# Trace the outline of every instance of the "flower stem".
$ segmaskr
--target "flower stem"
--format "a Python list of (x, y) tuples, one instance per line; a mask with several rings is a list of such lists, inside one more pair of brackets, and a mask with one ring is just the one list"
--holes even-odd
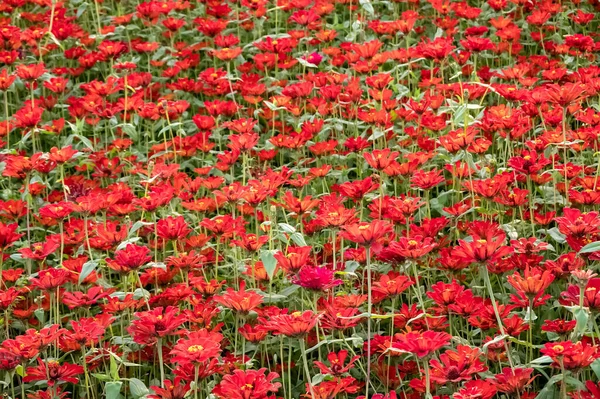
[(300, 344), (300, 348), (303, 362), (304, 370), (306, 377), (307, 382), (309, 386), (310, 393), (312, 398), (313, 398), (317, 397), (315, 396), (311, 380), (310, 372), (307, 359), (304, 339), (303, 338), (299, 340)]

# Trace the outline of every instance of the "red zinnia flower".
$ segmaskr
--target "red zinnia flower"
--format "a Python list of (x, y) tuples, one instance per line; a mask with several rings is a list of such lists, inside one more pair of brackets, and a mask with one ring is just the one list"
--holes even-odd
[(158, 338), (167, 336), (180, 334), (179, 329), (186, 318), (184, 315), (179, 314), (179, 309), (170, 305), (168, 308), (158, 307), (149, 311), (135, 313), (135, 319), (131, 322), (131, 326), (126, 329), (131, 335), (136, 343), (148, 345), (156, 343)]
[(65, 363), (61, 364), (55, 360), (49, 360), (45, 362), (40, 358), (38, 358), (38, 366), (27, 368), (25, 377), (23, 377), (23, 382), (42, 381), (47, 381), (48, 386), (52, 387), (57, 384), (65, 382), (76, 384), (79, 380), (75, 376), (83, 373), (84, 369), (82, 366), (73, 364)]
[(164, 389), (159, 386), (149, 386), (155, 394), (147, 395), (151, 399), (184, 399), (186, 395), (190, 389), (190, 383), (185, 383), (181, 377), (177, 376), (171, 381), (167, 379), (163, 381)]
[(151, 261), (150, 249), (144, 246), (140, 246), (135, 244), (129, 244), (122, 250), (116, 251), (114, 255), (114, 259), (106, 258), (107, 265), (112, 269), (118, 272), (125, 274), (135, 270)]
[(458, 345), (456, 351), (449, 350), (439, 356), (440, 360), (434, 359), (430, 360), (431, 372), (431, 381), (441, 384), (445, 384), (449, 382), (454, 383), (461, 381), (472, 379), (475, 374), (487, 371), (487, 368), (480, 359), (482, 353), (478, 348), (474, 348), (464, 345)]
[(492, 383), (496, 387), (498, 391), (511, 395), (521, 392), (536, 378), (531, 376), (534, 368), (516, 368), (512, 369), (507, 367), (502, 369), (502, 373), (496, 374), (494, 379), (488, 381)]
[(373, 246), (377, 241), (389, 234), (393, 231), (393, 227), (389, 222), (381, 220), (374, 220), (370, 222), (365, 222), (344, 226), (343, 231), (339, 234), (343, 237), (362, 246), (369, 247)]
[(220, 383), (213, 389), (212, 393), (221, 398), (226, 399), (264, 399), (271, 393), (276, 393), (282, 384), (272, 381), (280, 376), (276, 372), (270, 372), (265, 377), (266, 368), (262, 368), (258, 370), (234, 370), (233, 374), (225, 375)]
[(319, 316), (311, 311), (299, 312), (301, 311), (297, 311), (290, 314), (281, 314), (273, 316), (266, 322), (265, 327), (270, 330), (276, 335), (284, 335), (290, 337), (295, 337), (299, 338), (303, 337), (313, 330), (318, 320)]
[(335, 279), (335, 272), (325, 267), (305, 266), (300, 269), (297, 275), (292, 278), (292, 283), (307, 289), (317, 291), (325, 291), (343, 283), (343, 281), (339, 279)]
[(344, 364), (348, 354), (348, 350), (342, 350), (336, 353), (331, 351), (327, 356), (330, 366), (327, 366), (323, 363), (319, 361), (315, 361), (314, 363), (319, 369), (321, 373), (327, 375), (340, 376), (345, 373), (349, 372), (349, 371), (353, 366), (353, 364), (361, 357), (357, 355), (351, 358), (348, 364)]
[(393, 347), (413, 354), (419, 358), (422, 358), (428, 356), (449, 343), (451, 338), (450, 334), (443, 332), (437, 332), (428, 330), (422, 333), (412, 332), (404, 334), (397, 334), (395, 337), (399, 339), (393, 343)]
[(245, 291), (246, 282), (242, 281), (240, 283), (240, 289), (237, 291), (232, 288), (227, 288), (226, 293), (219, 295), (213, 297), (214, 301), (226, 307), (234, 310), (245, 315), (263, 303), (263, 296), (253, 291)]
[(218, 356), (221, 352), (220, 342), (222, 339), (222, 335), (218, 333), (213, 333), (206, 330), (200, 330), (189, 333), (185, 338), (179, 339), (169, 354), (173, 355), (172, 361), (182, 364), (190, 363), (195, 364), (205, 362), (210, 359)]

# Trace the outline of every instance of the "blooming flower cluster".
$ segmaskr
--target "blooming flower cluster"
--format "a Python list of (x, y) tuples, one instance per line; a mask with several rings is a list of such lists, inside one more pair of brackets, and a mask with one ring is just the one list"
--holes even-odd
[(597, 274), (600, 257), (600, 49), (598, 0), (293, 0), (138, 0), (5, 0), (0, 3), (0, 295), (0, 395), (13, 399), (186, 399), (385, 399), (600, 398), (600, 278)]

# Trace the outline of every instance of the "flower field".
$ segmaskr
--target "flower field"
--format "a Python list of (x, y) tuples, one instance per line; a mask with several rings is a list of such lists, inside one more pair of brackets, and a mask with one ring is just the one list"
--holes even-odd
[(0, 263), (0, 393), (4, 398), (57, 399), (335, 399), (600, 399), (600, 276), (600, 65), (600, 1), (472, 0), (247, 0), (231, 1), (5, 0), (0, 3)]

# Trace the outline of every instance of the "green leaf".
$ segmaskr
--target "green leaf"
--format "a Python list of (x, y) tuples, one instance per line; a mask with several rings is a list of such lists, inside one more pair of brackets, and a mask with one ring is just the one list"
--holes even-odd
[(311, 68), (318, 68), (318, 65), (316, 65), (302, 58), (298, 57), (297, 59), (300, 64), (306, 67)]
[(554, 241), (561, 244), (566, 242), (566, 236), (559, 231), (556, 227), (552, 227), (554, 228), (551, 228), (546, 231)]
[(120, 381), (110, 381), (105, 384), (106, 399), (120, 399), (121, 397), (120, 393), (121, 389), (123, 383)]
[(281, 230), (286, 233), (294, 233), (297, 231), (296, 228), (286, 223), (279, 223), (278, 225)]
[(347, 261), (345, 264), (345, 269), (344, 271), (348, 273), (353, 273), (357, 270), (360, 265), (359, 262), (355, 261)]
[(295, 244), (299, 246), (307, 246), (307, 245), (304, 238), (302, 234), (298, 232), (297, 232), (290, 234), (290, 237)]
[(130, 391), (133, 397), (137, 399), (149, 394), (150, 391), (142, 381), (136, 378), (133, 378), (129, 379), (129, 385)]
[(586, 245), (582, 248), (580, 249), (579, 253), (590, 253), (600, 251), (600, 241), (596, 241)]
[(589, 318), (589, 311), (585, 308), (578, 308), (573, 311), (573, 313), (574, 317), (577, 322), (576, 324), (575, 331), (579, 334), (583, 334), (585, 331), (587, 327)]
[(327, 375), (319, 373), (319, 374), (314, 375), (311, 380), (311, 384), (314, 386), (324, 381), (327, 376)]
[(146, 226), (153, 225), (153, 223), (151, 222), (136, 221), (131, 228), (128, 233), (128, 237), (132, 237), (141, 227)]
[(77, 138), (89, 149), (93, 151), (94, 151), (94, 147), (91, 141), (87, 138), (78, 134), (73, 134), (73, 136)]
[(369, 0), (359, 0), (359, 2), (363, 9), (370, 15), (374, 15), (375, 11), (373, 6)]
[(530, 364), (548, 364), (552, 363), (552, 358), (549, 356), (542, 356), (540, 357), (535, 359), (530, 362)]
[(301, 286), (295, 285), (290, 285), (279, 292), (278, 294), (286, 297), (292, 294), (297, 291), (300, 287)]
[(261, 250), (259, 255), (262, 262), (269, 278), (269, 280), (272, 280), (276, 269), (277, 262), (274, 256), (274, 254), (278, 251), (274, 250)]
[(98, 261), (88, 261), (83, 264), (82, 269), (79, 275), (78, 282), (80, 284), (95, 270), (99, 263)]
[(111, 356), (110, 359), (110, 375), (114, 381), (119, 379), (118, 366), (116, 360), (114, 356)]
[(112, 380), (109, 375), (97, 373), (92, 373), (92, 376), (97, 379), (101, 381), (112, 381)]
[(538, 316), (535, 314), (534, 310), (530, 307), (528, 307), (525, 314), (524, 321), (533, 321), (537, 320)]
[(594, 372), (596, 376), (596, 377), (600, 379), (600, 359), (596, 359), (590, 366)]

